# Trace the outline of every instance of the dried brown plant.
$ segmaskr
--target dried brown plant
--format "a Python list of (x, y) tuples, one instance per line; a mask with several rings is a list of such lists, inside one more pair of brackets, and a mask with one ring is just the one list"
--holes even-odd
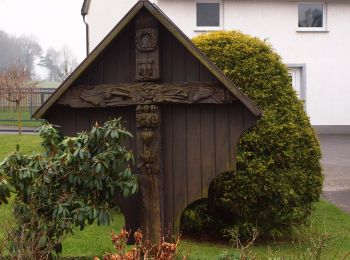
[[(129, 233), (123, 228), (118, 235), (112, 232), (112, 242), (117, 253), (107, 253), (103, 256), (103, 260), (142, 260), (140, 259), (149, 260), (169, 260), (174, 259), (178, 257), (177, 250), (180, 239), (179, 237), (175, 243), (170, 243), (166, 242), (164, 236), (158, 243), (154, 244), (149, 240), (143, 240), (143, 234), (141, 230), (137, 230), (134, 234), (135, 243), (133, 247), (129, 250), (126, 249), (127, 242), (129, 238)], [(99, 260), (99, 258), (95, 257), (94, 260)], [(183, 259), (187, 259), (184, 256)]]

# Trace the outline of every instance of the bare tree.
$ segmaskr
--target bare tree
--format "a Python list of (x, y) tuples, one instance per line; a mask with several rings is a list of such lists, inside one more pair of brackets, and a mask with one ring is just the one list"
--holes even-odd
[(61, 56), (60, 73), (61, 81), (65, 80), (74, 70), (77, 66), (78, 63), (76, 58), (69, 47), (65, 46), (61, 49)]
[(42, 48), (40, 46), (34, 38), (34, 37), (23, 36), (18, 39), (18, 43), (20, 47), (19, 49), (20, 53), (20, 58), (21, 62), (24, 66), (24, 68), (27, 73), (30, 77), (31, 78), (33, 78), (34, 70), (34, 62), (36, 58), (40, 56), (42, 52)]
[(41, 56), (42, 50), (41, 46), (38, 43), (36, 39), (32, 36), (23, 36), (19, 37), (12, 36), (3, 31), (0, 31), (0, 48), (1, 52), (0, 59), (0, 71), (4, 71), (8, 68), (12, 66), (14, 61), (17, 61), (24, 65), (25, 70), (31, 78), (34, 74), (34, 70), (35, 60)]
[(46, 68), (48, 72), (48, 79), (52, 81), (64, 81), (73, 71), (77, 65), (77, 60), (69, 47), (65, 46), (59, 51), (54, 50), (56, 49), (50, 48), (48, 49), (45, 56), (42, 56), (39, 65)]
[(51, 48), (49, 48), (46, 52), (45, 56), (42, 56), (40, 61), (38, 65), (44, 67), (48, 72), (48, 80), (51, 81), (59, 81), (59, 63), (58, 65), (59, 59), (59, 54), (55, 49)]
[(9, 67), (9, 68), (3, 72), (0, 72), (0, 95), (8, 101), (14, 103), (15, 105), (18, 117), (18, 131), (20, 135), (22, 132), (22, 119), (21, 102), (25, 101), (26, 99), (33, 90), (33, 88), (37, 86), (37, 82), (30, 81), (30, 76), (26, 70), (24, 65), (19, 62)]

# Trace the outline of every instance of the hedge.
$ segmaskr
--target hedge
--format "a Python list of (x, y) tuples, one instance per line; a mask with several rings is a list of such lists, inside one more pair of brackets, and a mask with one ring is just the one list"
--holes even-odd
[[(293, 225), (305, 222), (312, 209), (313, 202), (318, 201), (322, 188), (323, 178), (320, 162), (321, 154), (318, 140), (305, 112), (303, 102), (299, 100), (291, 85), (291, 81), (286, 67), (268, 42), (234, 31), (226, 32), (222, 31), (201, 35), (193, 39), (194, 43), (247, 95), (263, 110), (263, 117), (258, 121), (258, 126), (251, 129), (242, 136), (238, 149), (236, 171), (223, 173), (213, 181), (209, 190), (208, 205), (189, 208), (183, 215), (182, 221), (184, 231), (191, 231), (186, 227), (191, 227), (191, 219), (185, 216), (204, 215), (211, 215), (206, 225), (201, 223), (201, 229), (213, 229), (221, 234), (233, 229), (237, 230), (242, 237), (246, 236), (253, 228), (257, 228), (260, 234), (264, 236), (273, 235), (289, 232)], [(204, 207), (208, 212), (200, 212)]]

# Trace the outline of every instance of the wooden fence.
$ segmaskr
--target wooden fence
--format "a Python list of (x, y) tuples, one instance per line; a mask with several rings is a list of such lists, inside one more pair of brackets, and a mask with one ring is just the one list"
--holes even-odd
[[(55, 88), (32, 88), (30, 89), (21, 89), (21, 91), (16, 91), (11, 93), (12, 97), (20, 96), (21, 98), (20, 104), (20, 108), (22, 112), (22, 121), (36, 121), (31, 117), (38, 107), (40, 107), (44, 103), (55, 90)], [(9, 101), (8, 94), (6, 93), (0, 93), (0, 124), (5, 121), (8, 122), (13, 121), (17, 121), (18, 112), (15, 102)]]

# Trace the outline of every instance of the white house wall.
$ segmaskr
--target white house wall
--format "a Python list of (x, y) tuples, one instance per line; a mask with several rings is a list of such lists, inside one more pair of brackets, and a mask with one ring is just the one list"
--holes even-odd
[[(350, 1), (338, 2), (333, 1), (327, 4), (327, 32), (297, 32), (298, 9), (296, 1), (243, 1), (227, 0), (221, 2), (223, 6), (223, 30), (239, 30), (243, 32), (263, 39), (267, 39), (281, 56), (285, 64), (300, 64), (304, 68), (306, 95), (306, 109), (313, 125), (350, 125), (350, 21)], [(124, 15), (136, 1), (117, 0), (92, 0), (89, 15), (89, 22), (91, 30), (90, 45), (96, 45), (106, 34)], [(196, 15), (196, 1), (192, 0), (173, 1), (169, 0), (157, 0), (159, 6), (190, 38), (201, 32), (195, 31)], [(103, 10), (104, 15), (96, 15)], [(108, 8), (103, 7), (100, 2), (104, 3)]]
[[(89, 36), (90, 46), (90, 51), (97, 46), (97, 45), (112, 29), (127, 13), (139, 0), (91, 0), (88, 14), (87, 18), (89, 25), (89, 30), (90, 38)], [(150, 2), (156, 3), (159, 1), (155, 0)]]

